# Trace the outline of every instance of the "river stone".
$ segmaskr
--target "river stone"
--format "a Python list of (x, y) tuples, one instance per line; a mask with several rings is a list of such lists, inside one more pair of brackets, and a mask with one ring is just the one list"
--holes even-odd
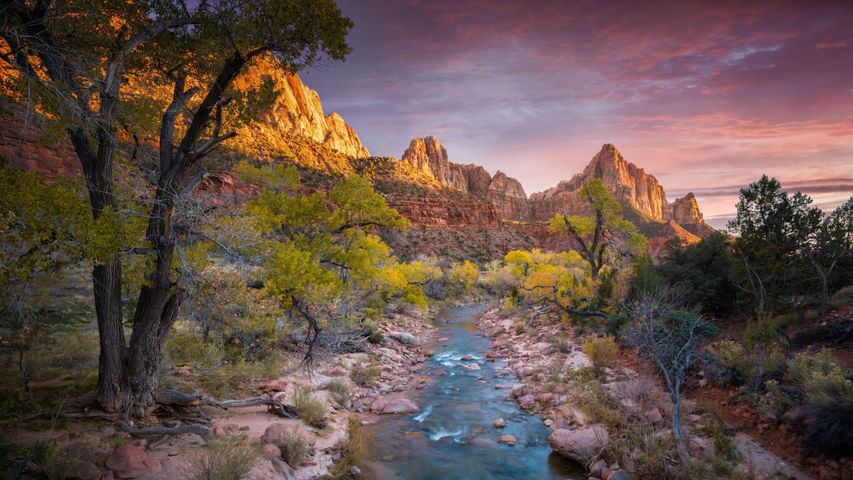
[(606, 428), (600, 424), (589, 426), (573, 430), (561, 429), (556, 430), (549, 436), (548, 441), (553, 450), (558, 454), (582, 464), (586, 464), (608, 443), (608, 434)]
[(535, 403), (535, 398), (532, 394), (528, 394), (523, 396), (519, 400), (519, 404), (521, 408), (528, 410), (532, 409)]
[[(407, 414), (417, 412), (419, 409), (417, 405), (412, 401), (406, 398), (398, 398), (396, 399), (382, 399), (374, 403), (373, 410), (381, 414)], [(381, 405), (376, 405), (377, 402)]]
[(467, 364), (463, 365), (464, 368), (468, 370), (479, 370), (482, 368), (476, 363), (470, 363), (472, 364)]
[(616, 470), (611, 472), (607, 477), (607, 480), (632, 480), (628, 473), (623, 470)]
[(502, 435), (497, 442), (511, 446), (515, 445), (517, 442), (517, 438), (512, 435), (506, 434), (508, 435)]
[(497, 418), (499, 419), (495, 419), (492, 423), (494, 427), (499, 428), (504, 428), (506, 425), (506, 421), (502, 418)]

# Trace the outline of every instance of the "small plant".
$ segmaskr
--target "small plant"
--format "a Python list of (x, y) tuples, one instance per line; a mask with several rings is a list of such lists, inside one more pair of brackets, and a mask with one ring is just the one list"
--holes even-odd
[(365, 387), (373, 383), (379, 375), (379, 369), (375, 366), (357, 366), (352, 370), (351, 375), (353, 382), (362, 387)]
[(514, 329), (516, 334), (520, 335), (523, 334), (526, 330), (525, 324), (520, 321), (515, 324), (515, 328)]
[(251, 469), (252, 463), (258, 455), (258, 449), (248, 444), (244, 436), (232, 436), (221, 439), (215, 439), (206, 447), (190, 455), (179, 468), (180, 476), (187, 480), (240, 480), (246, 477)]
[(30, 461), (37, 471), (49, 480), (64, 480), (70, 467), (70, 460), (60, 452), (56, 444), (45, 441), (38, 441), (33, 445), (30, 455)]
[(849, 285), (839, 290), (834, 294), (832, 296), (829, 302), (831, 306), (838, 308), (853, 304), (853, 285)]
[(293, 468), (297, 468), (308, 458), (311, 453), (311, 448), (307, 440), (301, 436), (296, 429), (289, 429), (284, 434), (282, 442), (279, 446), (282, 453), (282, 459)]
[(332, 399), (342, 407), (349, 408), (350, 403), (349, 392), (346, 384), (338, 380), (333, 380), (328, 383), (326, 388), (329, 392)]
[(606, 336), (601, 338), (595, 337), (589, 339), (584, 342), (582, 347), (583, 352), (587, 354), (596, 370), (600, 371), (611, 366), (619, 350), (617, 345), (613, 337)]
[(326, 416), (327, 414), (327, 405), (323, 400), (316, 397), (306, 390), (298, 390), (294, 397), (293, 402), (298, 412), (299, 416), (307, 425), (318, 428), (325, 428), (327, 424)]

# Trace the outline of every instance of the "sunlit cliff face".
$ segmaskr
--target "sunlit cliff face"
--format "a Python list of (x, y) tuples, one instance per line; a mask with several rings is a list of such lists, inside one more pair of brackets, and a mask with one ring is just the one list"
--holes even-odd
[(645, 168), (676, 194), (693, 190), (710, 223), (720, 225), (733, 210), (738, 188), (767, 172), (792, 188), (801, 188), (826, 207), (853, 193), (853, 9), (848, 2), (752, 2), (747, 6), (731, 2), (661, 2), (653, 7), (644, 2), (564, 2), (556, 0), (525, 1), (341, 0), (341, 6), (357, 25), (350, 39), (354, 50), (347, 62), (324, 65), (303, 75), (305, 82), (319, 91), (328, 110), (341, 112), (373, 154), (400, 156), (411, 137), (435, 134), (453, 151), (456, 162), (482, 164), (490, 171), (501, 170), (520, 180), (528, 193), (542, 190), (580, 171), (603, 143), (615, 143), (632, 162)]

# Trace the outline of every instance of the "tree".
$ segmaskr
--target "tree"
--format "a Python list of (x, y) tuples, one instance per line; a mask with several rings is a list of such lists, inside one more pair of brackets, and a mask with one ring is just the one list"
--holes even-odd
[(673, 248), (657, 269), (662, 275), (665, 282), (682, 292), (686, 304), (700, 306), (706, 312), (720, 316), (732, 312), (736, 306), (737, 291), (733, 278), (733, 267), (734, 259), (728, 239), (722, 234), (716, 232), (697, 243), (680, 248)]
[(713, 329), (705, 321), (702, 315), (696, 310), (680, 308), (675, 298), (667, 290), (660, 290), (642, 296), (629, 310), (633, 323), (628, 336), (630, 342), (638, 348), (642, 354), (655, 363), (663, 378), (673, 403), (672, 429), (678, 446), (679, 456), (684, 464), (689, 457), (681, 426), (681, 388), (688, 372), (694, 362), (697, 348), (701, 339), (713, 333)]
[(853, 196), (828, 215), (823, 216), (819, 224), (813, 225), (811, 229), (812, 235), (807, 240), (805, 250), (809, 260), (816, 272), (820, 283), (820, 300), (819, 317), (822, 321), (826, 319), (830, 278), (840, 261), (853, 255)]
[(261, 232), (269, 238), (263, 257), (261, 279), (263, 284), (282, 306), (306, 322), (308, 329), (306, 337), (308, 348), (303, 361), (309, 366), (319, 336), (335, 318), (349, 318), (354, 311), (365, 311), (367, 300), (373, 298), (383, 303), (398, 296), (409, 302), (423, 304), (425, 299), (421, 286), (438, 274), (434, 270), (418, 262), (402, 265), (390, 253), (390, 248), (371, 230), (380, 227), (389, 228), (405, 226), (405, 222), (374, 189), (368, 180), (355, 176), (342, 179), (327, 193), (299, 194), (299, 175), (295, 168), (279, 166), (260, 168), (242, 165), (238, 169), (245, 177), (262, 180), (264, 187), (260, 194), (247, 203), (246, 214), (257, 222)]
[(594, 215), (585, 216), (557, 214), (549, 220), (549, 229), (554, 232), (567, 232), (578, 246), (578, 253), (589, 263), (592, 279), (596, 281), (602, 268), (608, 260), (608, 256), (614, 257), (619, 253), (626, 256), (646, 249), (646, 240), (637, 230), (635, 225), (621, 216), (621, 206), (603, 185), (601, 179), (595, 178), (587, 182), (580, 190), (580, 197), (588, 203)]
[(789, 196), (775, 178), (769, 178), (765, 175), (760, 180), (741, 190), (736, 217), (727, 224), (730, 231), (737, 236), (733, 244), (736, 253), (740, 258), (748, 284), (744, 289), (753, 295), (757, 309), (766, 311), (782, 295), (797, 275), (800, 255), (806, 240), (813, 234), (820, 222), (821, 210), (811, 207), (811, 198), (799, 192)]
[(0, 46), (0, 59), (20, 73), (22, 92), (32, 91), (40, 109), (61, 120), (84, 170), (94, 220), (113, 213), (117, 206), (112, 168), (119, 143), (118, 127), (135, 133), (134, 113), (140, 111), (123, 96), (128, 75), (170, 80), (173, 87), (170, 99), (160, 107), (161, 116), (154, 136), (159, 147), (153, 200), (148, 216), (143, 250), (150, 260), (133, 315), (130, 342), (126, 342), (122, 322), (120, 249), (109, 258), (96, 260), (92, 275), (100, 341), (98, 404), (107, 411), (130, 411), (144, 416), (156, 403), (161, 348), (186, 295), (178, 283), (174, 266), (176, 242), (182, 233), (176, 224), (178, 199), (192, 191), (203, 173), (201, 161), (235, 133), (227, 132), (229, 104), (237, 97), (227, 94), (236, 77), (261, 56), (270, 55), (292, 73), (326, 56), (339, 61), (350, 51), (344, 37), (352, 26), (332, 0), (248, 0), (200, 1), (193, 7), (180, 0), (145, 0), (131, 3), (122, 0), (51, 2), (44, 0), (7, 0), (2, 3), (4, 22), (0, 34), (6, 45)]

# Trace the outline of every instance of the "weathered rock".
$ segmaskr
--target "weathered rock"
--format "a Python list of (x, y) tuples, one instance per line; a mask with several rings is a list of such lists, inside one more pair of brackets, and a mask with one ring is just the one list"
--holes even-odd
[(519, 398), (519, 406), (524, 409), (528, 410), (533, 408), (535, 404), (535, 398), (532, 394), (528, 394)]
[(511, 446), (515, 445), (517, 442), (517, 438), (512, 435), (506, 434), (508, 435), (502, 435), (498, 440), (499, 443)]
[(160, 471), (161, 467), (159, 460), (145, 452), (144, 450), (132, 444), (128, 443), (117, 448), (106, 460), (106, 467), (114, 471), (116, 477), (124, 479), (129, 478), (137, 478)]
[(616, 471), (611, 471), (609, 475), (607, 476), (607, 480), (632, 480), (629, 474), (623, 470), (614, 470)]
[(387, 334), (387, 336), (399, 342), (407, 345), (411, 345), (416, 343), (416, 337), (410, 333), (404, 332), (391, 332)]
[(314, 444), (316, 441), (310, 434), (301, 427), (297, 425), (290, 425), (283, 423), (276, 423), (267, 427), (261, 438), (262, 443), (274, 445), (280, 448), (286, 445), (286, 438), (292, 433), (297, 435), (310, 444)]
[(476, 363), (472, 363), (470, 364), (464, 364), (463, 367), (468, 370), (479, 370), (482, 368)]
[(588, 463), (594, 456), (598, 454), (607, 443), (608, 439), (608, 433), (606, 429), (603, 425), (594, 425), (589, 427), (585, 427), (573, 430), (561, 429), (555, 430), (548, 438), (549, 444), (556, 453), (582, 464)]
[(506, 421), (502, 418), (497, 418), (499, 419), (495, 419), (492, 423), (495, 428), (504, 428), (506, 425)]
[(70, 480), (99, 480), (101, 477), (101, 471), (94, 463), (87, 461), (75, 460), (67, 474), (66, 478)]
[(263, 457), (270, 459), (282, 459), (282, 454), (281, 449), (277, 446), (271, 443), (267, 443), (263, 445)]
[(390, 399), (382, 398), (375, 401), (371, 407), (374, 412), (382, 414), (405, 414), (417, 412), (419, 409), (417, 405), (413, 401), (406, 398), (394, 398)]
[(590, 474), (593, 476), (598, 477), (602, 475), (603, 470), (607, 468), (608, 464), (605, 460), (600, 459), (593, 463), (589, 466)]
[(663, 421), (663, 417), (659, 409), (653, 408), (644, 413), (645, 419), (652, 424), (658, 424)]

